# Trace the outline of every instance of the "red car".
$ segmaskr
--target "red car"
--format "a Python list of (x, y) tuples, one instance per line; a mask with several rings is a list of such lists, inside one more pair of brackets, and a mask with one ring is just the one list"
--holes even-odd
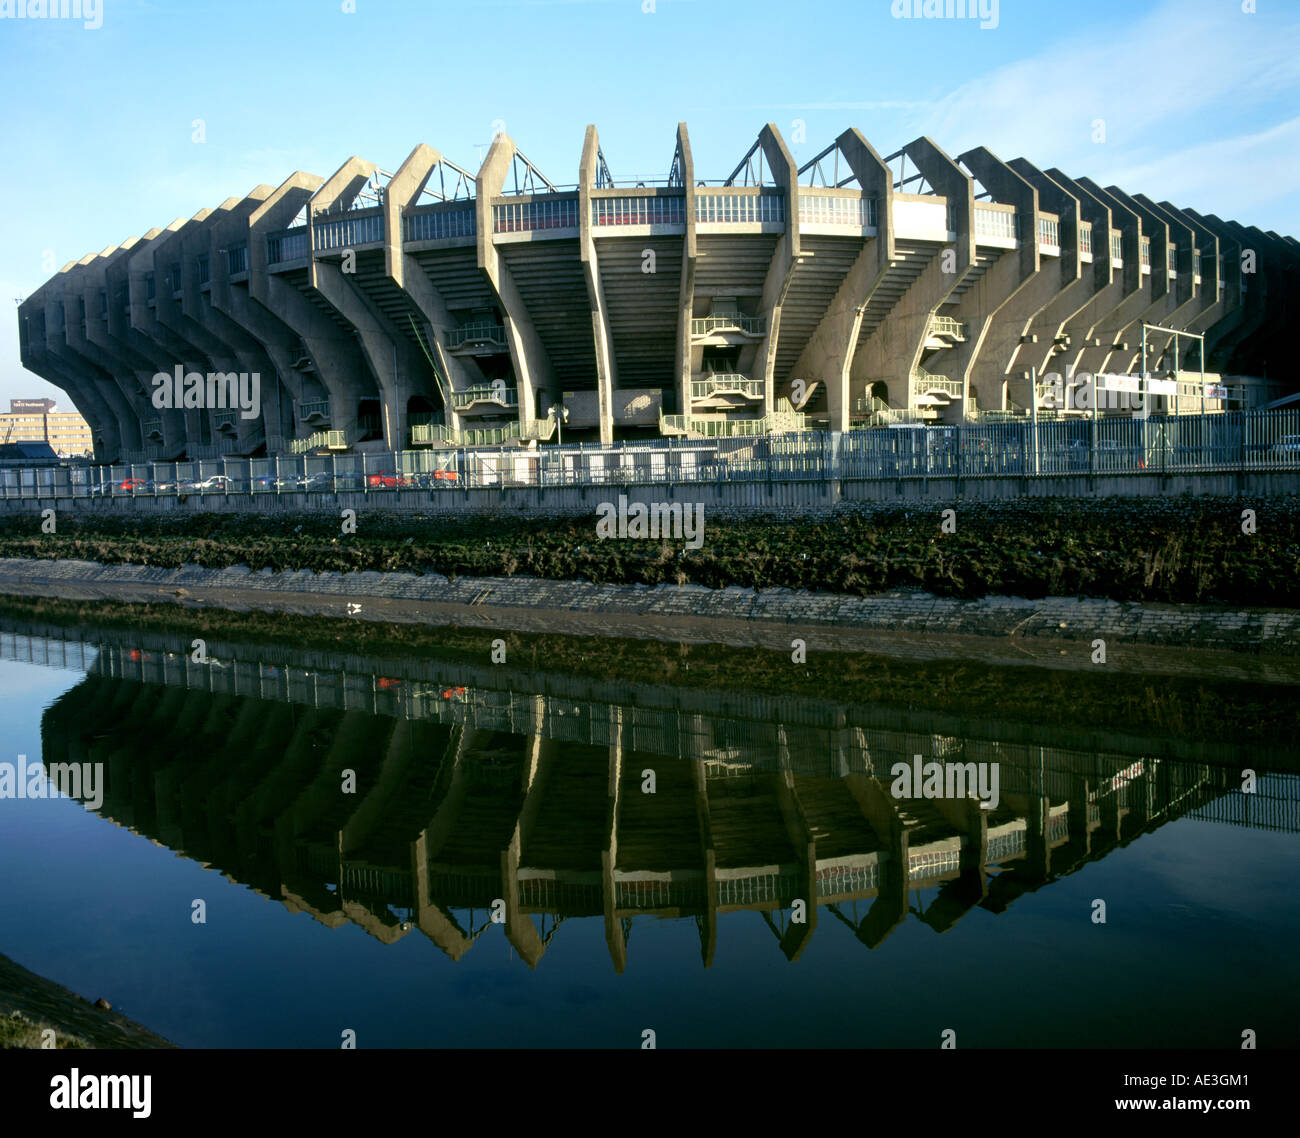
[(387, 488), (391, 489), (402, 488), (417, 485), (413, 477), (392, 471), (383, 471), (378, 473), (372, 473), (367, 476), (367, 487), (372, 488)]

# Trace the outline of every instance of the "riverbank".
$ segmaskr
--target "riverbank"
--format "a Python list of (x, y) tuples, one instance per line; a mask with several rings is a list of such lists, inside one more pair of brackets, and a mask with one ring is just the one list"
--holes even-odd
[(176, 1045), (107, 1007), (97, 1006), (60, 985), (32, 972), (0, 954), (0, 1050), (14, 1048), (42, 1048), (46, 1030), (54, 1029), (56, 1049), (171, 1049)]
[[(711, 589), (798, 590), (863, 598), (905, 588), (950, 598), (1013, 597), (1087, 597), (1123, 602), (1300, 607), (1295, 567), (1300, 561), (1300, 497), (1214, 498), (1058, 500), (1026, 499), (1004, 502), (934, 503), (932, 507), (843, 507), (825, 516), (734, 518), (706, 515), (702, 548), (691, 549), (681, 540), (597, 539), (594, 510), (588, 518), (500, 515), (456, 517), (384, 513), (380, 507), (358, 510), (354, 532), (344, 533), (341, 514), (55, 514), (56, 533), (43, 533), (40, 514), (0, 516), (0, 557), (90, 561), (171, 568), (187, 566), (282, 571), (406, 573), (443, 578), (528, 578), (610, 585), (696, 585)], [(1251, 532), (1243, 532), (1244, 509), (1253, 511)]]
[(1029, 665), (1057, 670), (1218, 677), (1282, 684), (1300, 683), (1300, 611), (1137, 603), (1074, 598), (942, 598), (912, 590), (859, 598), (791, 590), (708, 589), (698, 586), (599, 585), (523, 578), (448, 578), (400, 573), (253, 573), (246, 567), (169, 569), (83, 562), (0, 559), (0, 595), (32, 601), (44, 598), (170, 609), (173, 626), (197, 629), (209, 611), (291, 615), (309, 636), (313, 620), (330, 623), (329, 637), (361, 639), (365, 628), (436, 630), (440, 637), (452, 630), (475, 641), (475, 651), (485, 658), (498, 635), (512, 633), (765, 650), (786, 670), (815, 656), (859, 654), (916, 661), (961, 660), (1004, 666)]
[[(90, 660), (98, 674), (276, 699), (282, 691), (317, 705), (356, 709), (358, 698), (389, 715), (401, 707), (416, 718), (439, 715), (467, 700), (496, 724), (504, 693), (543, 698), (562, 722), (605, 722), (616, 705), (653, 734), (661, 716), (699, 724), (719, 715), (784, 724), (787, 730), (835, 730), (852, 723), (927, 736), (973, 736), (1032, 746), (1060, 747), (1064, 736), (1082, 750), (1143, 756), (1160, 754), (1220, 763), (1294, 768), (1294, 747), (1285, 742), (1300, 736), (1300, 703), (1293, 698), (1299, 677), (1258, 656), (1222, 657), (1200, 672), (1136, 676), (1109, 667), (1004, 667), (944, 653), (916, 659), (815, 650), (797, 665), (787, 644), (772, 648), (514, 632), (488, 636), (480, 629), (188, 606), (0, 597), (0, 655), (77, 667)], [(203, 638), (205, 662), (193, 661), (193, 639)]]

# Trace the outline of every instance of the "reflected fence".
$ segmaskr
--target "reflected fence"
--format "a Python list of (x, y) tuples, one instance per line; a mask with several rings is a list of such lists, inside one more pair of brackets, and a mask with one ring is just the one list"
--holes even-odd
[(905, 425), (845, 432), (808, 432), (740, 438), (638, 440), (612, 444), (544, 445), (529, 447), (439, 449), (146, 463), (104, 466), (0, 467), (0, 498), (130, 497), (426, 490), (435, 493), (464, 489), (696, 483), (943, 479), (1300, 470), (1300, 409), (1143, 418), (1064, 419), (960, 425)]

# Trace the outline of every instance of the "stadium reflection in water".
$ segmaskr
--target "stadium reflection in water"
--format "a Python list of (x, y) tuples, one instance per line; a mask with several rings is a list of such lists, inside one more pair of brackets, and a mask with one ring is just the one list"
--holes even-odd
[[(361, 658), (282, 649), (223, 647), (201, 666), (189, 659), (187, 638), (105, 631), (74, 636), (10, 623), (0, 639), (4, 657), (85, 669), (87, 675), (48, 707), (41, 725), (44, 763), (105, 763), (103, 816), (331, 928), (352, 924), (386, 945), (421, 935), (459, 962), (495, 927), (529, 968), (564, 952), (566, 922), (598, 924), (614, 974), (635, 963), (635, 932), (649, 921), (694, 920), (702, 968), (714, 967), (734, 913), (756, 913), (770, 932), (773, 951), (798, 962), (828, 924), (849, 929), (865, 954), (914, 921), (944, 933), (975, 911), (1001, 915), (1023, 895), (1056, 886), (1173, 821), (1196, 818), (1292, 834), (1300, 831), (1296, 776), (1261, 765), (1257, 793), (1241, 794), (1243, 757), (1169, 741), (1160, 755), (1117, 741), (1114, 752), (1073, 748), (1068, 739), (1007, 741), (1003, 732), (935, 734), (925, 714), (645, 685), (618, 702), (598, 682), (537, 676), (529, 690), (483, 686), (430, 661), (380, 672)], [(898, 799), (891, 792), (892, 768), (917, 756), (928, 762), (997, 764), (1001, 790), (994, 810), (972, 799)]]

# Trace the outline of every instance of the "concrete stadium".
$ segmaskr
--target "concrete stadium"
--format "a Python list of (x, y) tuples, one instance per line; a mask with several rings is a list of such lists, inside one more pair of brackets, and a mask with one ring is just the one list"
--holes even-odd
[[(327, 179), (301, 172), (67, 265), (19, 306), (22, 365), (66, 391), (93, 428), (96, 461), (119, 463), (588, 441), (742, 436), (911, 422), (956, 423), (1084, 415), (1069, 391), (1082, 375), (1140, 376), (1148, 415), (1267, 407), (1296, 390), (1278, 378), (1287, 350), (1300, 256), (1297, 240), (975, 148), (954, 159), (925, 137), (884, 158), (853, 128), (801, 166), (769, 123), (723, 181), (698, 180), (685, 124), (679, 124), (663, 183), (615, 180), (593, 127), (587, 127), (575, 186), (554, 184), (501, 133), (474, 175), (423, 143), (391, 174), (355, 156)], [(259, 391), (256, 409), (211, 396), (213, 392)], [(1105, 415), (1134, 415), (1125, 397), (1102, 407)]]

